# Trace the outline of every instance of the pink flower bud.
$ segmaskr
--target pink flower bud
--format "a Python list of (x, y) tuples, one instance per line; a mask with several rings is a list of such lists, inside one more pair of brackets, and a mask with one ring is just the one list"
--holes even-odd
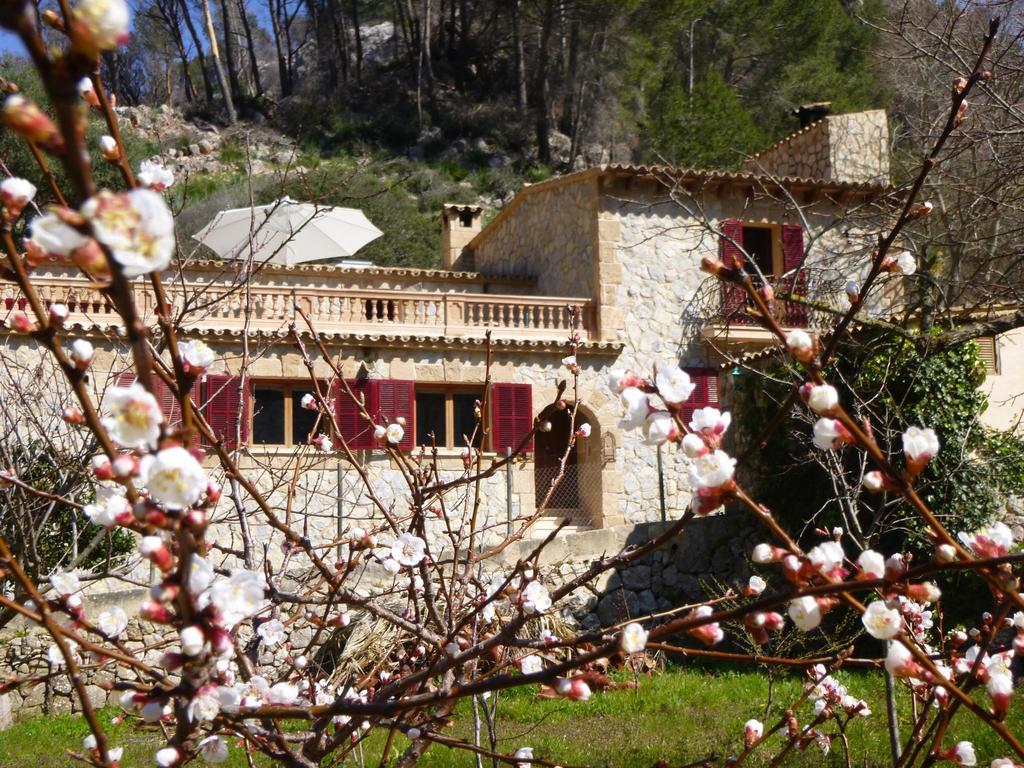
[(70, 405), (64, 408), (62, 412), (62, 419), (67, 423), (79, 426), (85, 424), (85, 418), (82, 412), (76, 406)]
[(145, 600), (140, 609), (140, 616), (145, 619), (152, 622), (164, 624), (170, 624), (174, 621), (174, 616), (170, 610), (164, 605), (153, 600)]
[(143, 537), (138, 546), (140, 554), (148, 559), (163, 572), (168, 572), (174, 567), (173, 558), (161, 537), (155, 535)]
[(217, 484), (212, 482), (208, 485), (206, 493), (207, 503), (211, 505), (215, 505), (221, 497), (222, 493), (221, 487)]
[(97, 455), (92, 458), (91, 464), (94, 477), (99, 480), (112, 480), (114, 477), (113, 469), (109, 460), (105, 455)]
[(94, 350), (93, 346), (89, 341), (80, 338), (72, 341), (69, 350), (69, 356), (79, 370), (86, 370), (91, 363), (94, 355)]
[(137, 457), (131, 454), (120, 454), (112, 461), (112, 469), (115, 476), (122, 479), (132, 477), (138, 473), (139, 469), (139, 461)]
[(120, 149), (115, 139), (111, 136), (107, 135), (102, 135), (99, 140), (99, 147), (101, 155), (107, 160), (111, 162), (117, 162), (120, 158), (121, 154)]
[(11, 329), (21, 333), (31, 333), (35, 328), (34, 322), (28, 317), (26, 313), (20, 311), (16, 311), (9, 316), (8, 320), (8, 324)]
[(2, 116), (4, 124), (16, 134), (43, 147), (54, 154), (61, 154), (64, 150), (64, 141), (55, 124), (36, 105), (20, 94), (11, 94), (4, 102)]
[(49, 320), (51, 325), (57, 328), (62, 328), (69, 315), (69, 311), (68, 306), (62, 303), (53, 303), (49, 309)]

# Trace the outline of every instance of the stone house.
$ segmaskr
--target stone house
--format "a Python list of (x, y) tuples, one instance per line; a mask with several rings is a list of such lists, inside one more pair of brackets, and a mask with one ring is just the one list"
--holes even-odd
[[(851, 246), (851, 223), (835, 226), (847, 209), (869, 203), (888, 187), (889, 136), (884, 111), (812, 116), (803, 128), (756, 156), (739, 172), (607, 164), (526, 186), (488, 223), (477, 206), (449, 205), (442, 210), (442, 267), (435, 270), (316, 264), (261, 268), (246, 289), (231, 263), (190, 262), (165, 283), (190, 335), (208, 341), (221, 360), (192, 394), (213, 427), (240, 449), (240, 464), (261, 475), (272, 499), (283, 503), (288, 484), (275, 475), (306, 443), (315, 416), (298, 405), (310, 386), (309, 368), (294, 338), (300, 338), (316, 377), (331, 378), (302, 316), (308, 317), (325, 348), (380, 422), (406, 419), (405, 451), (435, 441), (442, 473), (458, 474), (490, 362), (491, 392), (481, 443), (490, 457), (519, 446), (541, 408), (554, 398), (572, 333), (579, 334), (580, 391), (567, 393), (592, 431), (569, 455), (565, 477), (549, 502), (549, 521), (571, 517), (575, 529), (604, 528), (677, 516), (689, 502), (685, 460), (677, 451), (658, 451), (616, 428), (621, 408), (604, 383), (614, 366), (646, 371), (659, 361), (680, 361), (699, 384), (692, 405), (718, 405), (729, 387), (721, 362), (764, 349), (772, 340), (750, 321), (742, 296), (724, 290), (700, 270), (701, 259), (742, 245), (764, 278), (775, 285), (779, 320), (787, 327), (815, 326), (816, 309), (784, 298), (789, 292), (838, 303), (846, 280), (866, 259)], [(330, 543), (341, 528), (369, 516), (370, 503), (341, 454), (305, 451), (294, 507), (312, 536)], [(546, 496), (568, 439), (569, 418), (561, 414), (527, 446), (526, 459), (487, 479), (481, 513), (497, 534)], [(72, 332), (92, 338), (98, 352), (94, 378), (98, 398), (108, 382), (128, 379), (119, 328), (102, 297), (72, 273), (49, 267), (37, 273), (44, 299), (69, 303)], [(342, 436), (364, 461), (382, 499), (400, 502), (406, 489), (401, 472), (374, 443), (346, 397), (335, 400)], [(135, 284), (142, 312), (152, 318), (153, 298), (141, 280)], [(225, 526), (225, 547), (237, 544), (234, 526)], [(19, 298), (5, 287), (8, 309), (17, 306)], [(238, 387), (243, 360), (247, 362), (247, 384)], [(270, 529), (253, 531), (258, 540), (270, 538)]]

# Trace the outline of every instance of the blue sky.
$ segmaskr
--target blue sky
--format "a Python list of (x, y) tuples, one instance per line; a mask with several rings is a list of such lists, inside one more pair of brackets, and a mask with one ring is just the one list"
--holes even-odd
[(17, 36), (13, 33), (0, 28), (0, 53), (13, 52), (19, 54), (24, 54), (24, 48)]

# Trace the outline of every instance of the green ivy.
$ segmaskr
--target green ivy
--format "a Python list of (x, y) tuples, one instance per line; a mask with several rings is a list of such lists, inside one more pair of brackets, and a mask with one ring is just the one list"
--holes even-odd
[[(844, 350), (835, 368), (827, 372), (827, 378), (840, 388), (842, 401), (860, 418), (868, 419), (876, 436), (897, 467), (903, 463), (900, 435), (905, 428), (914, 425), (935, 429), (943, 448), (917, 480), (918, 493), (953, 534), (975, 528), (991, 520), (1009, 496), (1024, 492), (1024, 441), (1019, 436), (986, 428), (977, 418), (987, 407), (987, 399), (981, 387), (986, 374), (974, 341), (939, 352), (922, 354), (906, 339), (878, 337)], [(789, 429), (778, 430), (765, 450), (757, 453), (750, 480), (773, 479), (762, 483), (764, 499), (774, 511), (793, 525), (802, 526), (817, 512), (820, 525), (843, 525), (839, 507), (821, 509), (822, 500), (835, 496), (831, 481), (817, 465), (808, 460), (811, 451), (809, 429), (792, 422)], [(745, 376), (736, 384), (736, 409), (749, 436), (761, 433), (791, 390), (792, 373), (779, 366), (766, 372), (769, 377)], [(893, 533), (889, 525), (883, 543), (887, 550), (925, 545), (923, 524), (914, 522), (907, 531)], [(862, 494), (862, 516), (869, 524), (872, 514), (880, 514), (882, 497)], [(839, 454), (852, 478), (859, 469), (860, 453), (846, 449)], [(916, 521), (918, 517), (906, 505), (886, 513)]]

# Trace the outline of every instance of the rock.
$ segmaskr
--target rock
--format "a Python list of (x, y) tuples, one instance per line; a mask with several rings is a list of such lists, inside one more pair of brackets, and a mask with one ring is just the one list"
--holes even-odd
[(175, 148), (171, 147), (166, 150), (167, 156), (170, 158), (175, 158), (179, 156), (179, 151)]
[(661, 577), (662, 584), (666, 587), (672, 588), (676, 586), (678, 582), (678, 570), (673, 564), (663, 569)]
[(656, 612), (658, 606), (656, 597), (652, 590), (649, 589), (641, 591), (638, 596), (640, 609), (641, 613), (646, 614), (650, 614)]
[(549, 137), (549, 145), (552, 158), (560, 162), (564, 163), (568, 162), (572, 143), (570, 137), (556, 130), (550, 132)]
[(619, 589), (604, 596), (598, 603), (597, 614), (602, 626), (609, 626), (634, 617), (640, 614), (640, 601), (636, 593), (627, 590)]
[(292, 162), (294, 158), (294, 153), (287, 151), (279, 151), (273, 157), (272, 162), (278, 165), (285, 166)]
[(622, 583), (625, 588), (633, 590), (639, 590), (648, 589), (651, 584), (651, 570), (650, 566), (640, 564), (630, 567), (622, 572)]
[(439, 126), (427, 126), (421, 130), (417, 138), (416, 144), (422, 146), (439, 141), (442, 136), (442, 132)]
[(485, 139), (477, 137), (479, 138), (474, 139), (472, 143), (472, 147), (474, 151), (482, 153), (488, 153), (491, 151), (491, 147)]
[(499, 169), (509, 167), (511, 164), (511, 158), (507, 155), (503, 153), (497, 153), (489, 157), (487, 162), (489, 167), (495, 169)]
[(217, 146), (211, 139), (203, 139), (198, 142), (198, 147), (201, 154), (206, 155), (210, 154), (216, 150)]
[(11, 698), (9, 694), (0, 694), (0, 730), (5, 730), (13, 725), (13, 716), (11, 702)]
[(583, 151), (583, 156), (587, 164), (592, 166), (606, 164), (610, 161), (610, 155), (607, 149), (596, 143), (593, 143), (586, 146)]
[(198, 156), (202, 153), (199, 146), (198, 143), (193, 143), (188, 146), (188, 151), (189, 155), (194, 156)]

